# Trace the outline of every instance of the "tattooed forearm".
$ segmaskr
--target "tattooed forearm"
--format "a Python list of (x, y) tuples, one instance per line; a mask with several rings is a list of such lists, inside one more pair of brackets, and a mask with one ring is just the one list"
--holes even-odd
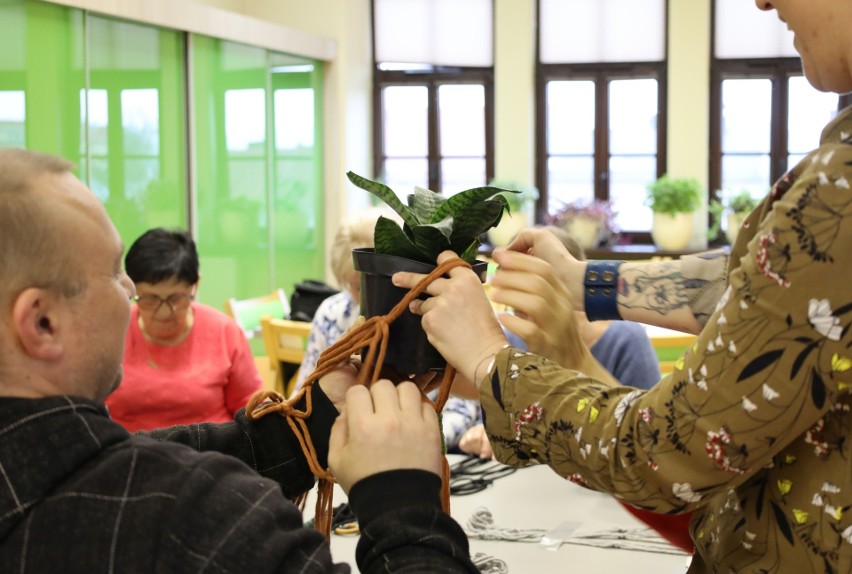
[(654, 317), (664, 317), (677, 312), (679, 322), (689, 316), (700, 328), (711, 314), (724, 290), (728, 256), (725, 252), (715, 251), (683, 256), (679, 260), (658, 262), (626, 263), (621, 268), (619, 283), (618, 304), (623, 311), (630, 310), (640, 314), (631, 314), (631, 318), (645, 322), (654, 322)]
[(664, 315), (674, 310), (688, 306), (689, 300), (685, 282), (680, 270), (679, 264), (672, 262), (663, 262), (643, 266), (642, 268), (626, 269), (622, 272), (619, 282), (619, 304), (628, 308), (649, 310)]

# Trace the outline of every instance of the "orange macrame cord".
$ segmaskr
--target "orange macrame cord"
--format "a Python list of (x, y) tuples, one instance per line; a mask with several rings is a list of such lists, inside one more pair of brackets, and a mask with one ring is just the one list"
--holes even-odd
[[(253, 395), (246, 406), (246, 414), (250, 420), (256, 420), (271, 413), (277, 412), (286, 419), (302, 449), (311, 471), (318, 479), (318, 490), (315, 517), (315, 528), (329, 538), (332, 516), (332, 498), (334, 478), (330, 471), (321, 467), (305, 421), (312, 415), (312, 389), (313, 383), (326, 374), (335, 370), (363, 347), (368, 346), (367, 355), (357, 376), (356, 383), (369, 386), (378, 380), (386, 356), (390, 324), (406, 310), (411, 302), (423, 293), (429, 284), (455, 267), (463, 266), (469, 268), (469, 264), (460, 259), (452, 259), (438, 266), (405, 295), (401, 301), (386, 315), (373, 317), (351, 329), (320, 355), (316, 369), (306, 379), (299, 392), (288, 400), (275, 391), (259, 391)], [(440, 413), (446, 403), (456, 371), (451, 365), (447, 365), (433, 408)], [(441, 498), (444, 511), (449, 513), (449, 464), (444, 456), (442, 467), (442, 487)], [(292, 407), (305, 396), (305, 411), (300, 411)], [(295, 502), (303, 508), (306, 496), (304, 492)], [(423, 400), (430, 401), (424, 394)]]

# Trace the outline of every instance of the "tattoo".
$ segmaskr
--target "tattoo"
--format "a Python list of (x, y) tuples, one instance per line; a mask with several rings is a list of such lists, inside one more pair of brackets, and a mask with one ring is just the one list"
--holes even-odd
[(676, 309), (688, 306), (689, 302), (687, 284), (682, 275), (678, 266), (668, 262), (663, 262), (641, 270), (637, 270), (621, 277), (619, 283), (620, 304), (628, 308), (634, 308), (647, 309), (664, 315)]

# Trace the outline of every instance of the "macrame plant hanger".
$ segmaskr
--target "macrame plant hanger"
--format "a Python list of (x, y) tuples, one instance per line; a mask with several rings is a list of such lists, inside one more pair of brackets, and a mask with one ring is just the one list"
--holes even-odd
[[(454, 268), (460, 266), (470, 268), (469, 264), (460, 259), (452, 259), (439, 265), (404, 296), (402, 300), (386, 315), (373, 317), (349, 331), (320, 355), (316, 369), (306, 379), (298, 393), (288, 400), (275, 391), (259, 391), (248, 401), (246, 412), (249, 419), (255, 420), (272, 413), (278, 413), (286, 419), (301, 447), (311, 470), (318, 480), (318, 489), (314, 524), (316, 529), (329, 538), (333, 511), (332, 498), (334, 478), (330, 471), (321, 467), (306, 422), (312, 412), (312, 385), (324, 375), (335, 370), (355, 353), (365, 347), (369, 349), (357, 376), (356, 383), (369, 386), (378, 381), (387, 350), (389, 327), (432, 282)], [(446, 365), (437, 398), (432, 404), (437, 413), (441, 412), (447, 400), (456, 370), (450, 365)], [(441, 498), (444, 511), (449, 513), (449, 464), (444, 456), (442, 470), (442, 485)], [(305, 397), (305, 408), (302, 412), (293, 407)], [(295, 502), (303, 508), (307, 493), (303, 493)], [(424, 393), (423, 400), (431, 402)]]

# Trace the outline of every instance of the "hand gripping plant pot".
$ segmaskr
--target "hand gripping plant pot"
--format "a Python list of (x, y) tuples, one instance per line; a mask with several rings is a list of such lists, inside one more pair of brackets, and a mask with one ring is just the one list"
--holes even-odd
[[(353, 249), (354, 268), (360, 272), (361, 312), (366, 318), (388, 314), (405, 295), (407, 290), (392, 285), (391, 277), (394, 273), (402, 271), (427, 274), (434, 270), (436, 266), (401, 257), (377, 253), (371, 248)], [(389, 326), (389, 343), (384, 364), (389, 365), (402, 374), (421, 374), (432, 370), (437, 371), (443, 368), (445, 361), (435, 348), (428, 341), (426, 335), (421, 326), (421, 317), (407, 310)], [(487, 262), (477, 260), (471, 265), (481, 281), (485, 282)], [(421, 295), (420, 299), (427, 299), (427, 295)]]
[[(349, 172), (347, 175), (352, 183), (378, 197), (399, 214), (403, 222), (402, 227), (390, 219), (380, 217), (374, 230), (375, 249), (353, 249), (354, 266), (361, 274), (361, 313), (368, 319), (374, 316), (387, 314), (408, 292), (393, 285), (390, 279), (395, 272), (405, 271), (427, 274), (437, 267), (437, 257), (442, 251), (452, 250), (472, 266), (481, 281), (485, 281), (487, 262), (474, 260), (480, 245), (479, 237), (489, 229), (497, 225), (508, 205), (501, 193), (517, 193), (494, 187), (472, 188), (448, 198), (419, 187), (410, 195), (407, 207), (389, 187)], [(385, 362), (401, 374), (420, 374), (444, 369), (445, 361), (429, 342), (420, 324), (420, 317), (407, 310), (390, 325), (389, 341)]]

